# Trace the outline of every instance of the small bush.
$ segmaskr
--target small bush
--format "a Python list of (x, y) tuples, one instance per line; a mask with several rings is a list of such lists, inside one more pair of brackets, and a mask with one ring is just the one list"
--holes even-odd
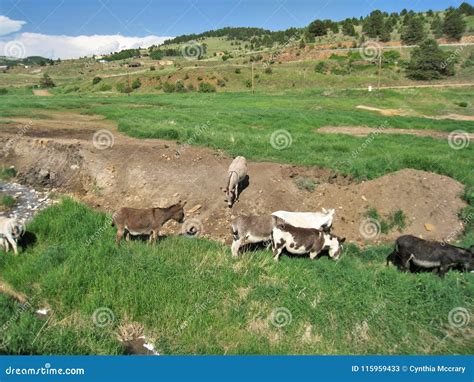
[(162, 86), (164, 92), (167, 93), (172, 93), (174, 92), (176, 88), (175, 89), (175, 84), (167, 82), (164, 82)]
[(455, 104), (460, 107), (466, 108), (468, 105), (468, 103), (463, 101), (461, 102), (456, 102)]
[(50, 76), (49, 76), (46, 72), (40, 80), (40, 86), (44, 88), (51, 88), (56, 86), (54, 82)]
[(203, 82), (199, 84), (199, 92), (204, 93), (211, 93), (216, 91), (216, 88), (211, 84), (207, 82)]
[(183, 81), (179, 80), (175, 83), (175, 91), (179, 93), (185, 93), (187, 90)]
[(226, 84), (225, 80), (221, 79), (218, 79), (217, 81), (217, 85), (220, 87), (225, 87), (226, 85)]
[(314, 70), (318, 73), (325, 73), (327, 70), (327, 64), (323, 61), (321, 61), (317, 63)]
[(271, 67), (269, 66), (267, 67), (266, 68), (264, 72), (267, 74), (272, 74), (273, 72)]
[(150, 69), (150, 71), (155, 71), (156, 69), (156, 67), (155, 66), (151, 66)]
[(236, 73), (234, 74), (240, 74), (241, 73), (241, 69), (240, 68), (236, 68), (234, 72)]
[(137, 89), (141, 87), (141, 82), (139, 78), (136, 78), (132, 83), (131, 85), (132, 89)]
[(92, 84), (95, 85), (102, 81), (102, 78), (97, 76), (98, 77), (94, 77), (92, 81)]
[(197, 79), (198, 81), (202, 81), (204, 79), (200, 76), (198, 76)]
[(129, 84), (122, 83), (118, 83), (116, 86), (116, 90), (121, 93), (127, 93), (127, 94), (132, 92), (132, 88), (127, 85)]
[(0, 169), (0, 179), (5, 180), (7, 180), (15, 177), (17, 173), (15, 168), (13, 167), (4, 167)]
[(3, 195), (0, 201), (0, 205), (4, 207), (9, 209), (10, 208), (15, 204), (15, 198), (10, 195)]
[(295, 183), (298, 188), (298, 189), (302, 190), (304, 189), (310, 192), (314, 192), (316, 188), (317, 184), (317, 182), (313, 179), (305, 177), (298, 177), (295, 179)]
[(386, 218), (381, 217), (378, 212), (375, 208), (371, 207), (367, 211), (363, 216), (373, 219), (379, 223), (381, 233), (386, 234), (395, 228), (401, 232), (406, 226), (406, 216), (403, 211), (399, 209), (392, 213)]
[(8, 89), (4, 88), (0, 88), (0, 95), (6, 95), (8, 93)]
[(106, 83), (102, 84), (99, 88), (99, 91), (108, 91), (112, 90), (112, 86), (109, 84), (104, 84)]
[(246, 82), (246, 86), (247, 88), (251, 88), (252, 86), (252, 81), (251, 80), (247, 80)]

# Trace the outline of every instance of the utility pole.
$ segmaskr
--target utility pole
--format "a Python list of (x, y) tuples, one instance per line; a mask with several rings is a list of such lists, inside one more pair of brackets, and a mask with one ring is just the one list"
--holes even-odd
[(379, 55), (378, 72), (378, 91), (380, 91), (381, 83), (381, 70), (382, 62), (383, 50), (381, 47)]
[(127, 63), (127, 80), (128, 84), (127, 95), (130, 96), (131, 87), (130, 78), (130, 68)]
[(252, 94), (254, 94), (254, 62), (252, 62), (251, 74), (252, 76)]

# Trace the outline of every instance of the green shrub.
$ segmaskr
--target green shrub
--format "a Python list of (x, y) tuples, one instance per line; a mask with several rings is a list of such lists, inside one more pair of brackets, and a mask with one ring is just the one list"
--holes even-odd
[(241, 69), (240, 68), (236, 68), (234, 72), (236, 73), (234, 74), (240, 74), (241, 73)]
[(118, 83), (116, 86), (116, 90), (121, 93), (127, 93), (127, 94), (132, 92), (132, 88), (127, 85), (129, 84), (123, 83)]
[(320, 73), (326, 73), (327, 69), (327, 64), (323, 61), (319, 61), (315, 66), (315, 72)]
[(94, 77), (92, 81), (92, 84), (95, 85), (102, 81), (102, 78), (97, 76), (98, 77)]
[(386, 234), (395, 228), (400, 232), (406, 227), (406, 216), (403, 211), (399, 209), (394, 212), (390, 214), (385, 218), (379, 215), (378, 211), (374, 207), (370, 207), (364, 215), (366, 217), (375, 220), (379, 223), (381, 233)]
[(4, 88), (0, 88), (0, 95), (6, 95), (8, 93), (8, 89)]
[(164, 82), (162, 86), (164, 92), (167, 93), (173, 93), (175, 90), (176, 89), (175, 84), (168, 82)]
[(187, 90), (183, 81), (179, 80), (175, 82), (175, 91), (178, 93), (185, 93)]
[(43, 76), (40, 80), (40, 87), (47, 88), (51, 88), (56, 86), (54, 82), (50, 76), (46, 73), (45, 72)]
[(99, 91), (108, 91), (112, 90), (112, 86), (110, 84), (106, 84), (104, 83), (99, 87)]
[(460, 107), (466, 108), (468, 105), (468, 103), (463, 101), (461, 102), (456, 102), (455, 104)]
[(199, 84), (199, 92), (204, 93), (208, 93), (215, 92), (216, 90), (216, 88), (211, 84), (207, 82), (203, 82)]
[(271, 67), (269, 66), (267, 67), (266, 68), (264, 72), (267, 74), (272, 74), (273, 72)]
[(4, 207), (9, 209), (10, 208), (15, 204), (15, 198), (10, 195), (3, 195), (1, 199), (0, 200), (0, 205)]
[(13, 167), (2, 167), (0, 170), (0, 179), (5, 180), (7, 180), (15, 177), (17, 173), (15, 168)]
[(139, 78), (136, 78), (132, 83), (131, 85), (132, 89), (137, 89), (141, 87), (141, 82)]
[(303, 190), (304, 189), (310, 192), (314, 192), (318, 183), (314, 179), (306, 177), (296, 177), (294, 181), (299, 190)]

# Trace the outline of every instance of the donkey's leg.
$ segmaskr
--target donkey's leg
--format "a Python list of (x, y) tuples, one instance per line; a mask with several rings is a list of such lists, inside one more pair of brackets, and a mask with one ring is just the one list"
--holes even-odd
[(124, 228), (122, 227), (118, 227), (116, 237), (116, 245), (119, 246), (120, 244), (120, 242), (124, 234)]

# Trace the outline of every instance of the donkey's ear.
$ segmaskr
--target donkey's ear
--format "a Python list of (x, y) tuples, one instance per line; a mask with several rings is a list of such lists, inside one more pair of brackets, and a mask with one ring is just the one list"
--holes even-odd
[(187, 204), (187, 200), (183, 201), (185, 202), (180, 202), (181, 206), (183, 206), (183, 207)]
[(339, 239), (339, 243), (341, 243), (341, 244), (345, 242), (346, 240), (346, 238), (344, 237)]

